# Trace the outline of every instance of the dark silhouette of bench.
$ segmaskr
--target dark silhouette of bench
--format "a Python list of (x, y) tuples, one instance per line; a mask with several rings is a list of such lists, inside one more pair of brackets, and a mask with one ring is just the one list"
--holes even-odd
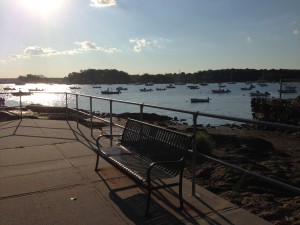
[[(98, 171), (99, 155), (120, 170), (125, 174), (132, 179), (139, 185), (147, 189), (147, 202), (145, 216), (147, 217), (149, 213), (149, 209), (151, 198), (151, 191), (159, 189), (174, 186), (179, 186), (179, 190), (180, 210), (183, 207), (182, 184), (183, 171), (188, 150), (190, 148), (192, 137), (191, 135), (181, 133), (136, 120), (128, 119), (122, 135), (100, 135), (97, 139), (97, 157), (95, 170)], [(112, 136), (121, 136), (120, 145), (115, 147), (102, 147), (99, 141), (103, 137), (110, 137)], [(171, 178), (179, 176), (175, 183), (170, 183), (156, 182), (154, 186), (152, 181), (159, 179)]]

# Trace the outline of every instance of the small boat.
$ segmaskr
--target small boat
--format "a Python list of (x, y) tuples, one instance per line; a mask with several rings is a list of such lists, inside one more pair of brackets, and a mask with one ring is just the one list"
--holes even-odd
[(297, 93), (297, 90), (295, 89), (284, 89), (282, 90), (278, 90), (279, 93)]
[(198, 89), (200, 88), (196, 85), (188, 85), (187, 87), (191, 89)]
[(101, 88), (101, 86), (93, 86), (93, 88)]
[(200, 83), (201, 86), (207, 86), (209, 84), (207, 83)]
[(123, 90), (128, 90), (128, 88), (118, 87), (115, 89), (120, 91)]
[(139, 90), (142, 92), (149, 92), (154, 91), (150, 88), (151, 89), (143, 88)]
[(165, 87), (167, 88), (175, 88), (177, 87), (173, 84), (170, 84)]
[(111, 89), (107, 88), (107, 90), (103, 91), (100, 92), (103, 94), (119, 94), (122, 92), (118, 90), (115, 91)]
[(255, 88), (255, 86), (251, 84), (249, 87), (242, 87), (241, 90), (253, 90), (251, 89)]
[(44, 91), (44, 89), (40, 89), (37, 88), (33, 89), (28, 89), (28, 91)]
[(191, 103), (206, 103), (204, 102), (208, 103), (210, 99), (210, 98), (203, 99), (201, 98), (191, 98)]
[(8, 87), (4, 87), (3, 90), (17, 90), (14, 88)]
[(71, 86), (68, 88), (73, 89), (81, 89), (81, 87), (77, 86)]
[(263, 82), (262, 83), (258, 83), (259, 86), (264, 87), (268, 86), (269, 85)]
[(12, 92), (11, 94), (14, 96), (28, 96), (33, 94), (30, 92), (24, 92), (20, 91), (18, 92)]
[(217, 90), (212, 90), (212, 93), (216, 93), (220, 94), (225, 93), (230, 93), (231, 91), (227, 89), (228, 90), (222, 89), (215, 89)]
[(166, 90), (166, 88), (156, 88), (157, 91), (162, 91)]
[(153, 86), (155, 84), (152, 82), (149, 82), (145, 83), (145, 86)]
[(270, 93), (266, 92), (261, 92), (257, 91), (255, 92), (251, 92), (250, 95), (252, 97), (269, 97), (270, 95)]

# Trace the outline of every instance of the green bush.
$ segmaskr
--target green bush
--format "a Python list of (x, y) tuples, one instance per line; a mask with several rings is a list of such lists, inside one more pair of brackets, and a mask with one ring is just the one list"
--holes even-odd
[(196, 148), (197, 152), (201, 153), (202, 154), (211, 155), (212, 150), (215, 148), (215, 143), (213, 139), (206, 133), (204, 132), (198, 132), (196, 135)]

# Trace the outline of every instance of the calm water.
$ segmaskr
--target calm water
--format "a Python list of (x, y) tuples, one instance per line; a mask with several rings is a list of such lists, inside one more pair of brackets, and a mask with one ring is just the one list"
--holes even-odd
[[(225, 83), (223, 89), (229, 89), (231, 92), (227, 94), (213, 94), (211, 90), (219, 88), (217, 83), (212, 83), (205, 86), (199, 85), (199, 89), (190, 89), (185, 85), (176, 85), (176, 88), (168, 89), (164, 91), (156, 91), (155, 88), (165, 88), (167, 84), (156, 84), (145, 88), (152, 88), (153, 92), (142, 92), (138, 89), (146, 87), (142, 85), (101, 85), (102, 88), (95, 88), (91, 85), (77, 85), (82, 88), (78, 90), (71, 90), (68, 85), (52, 84), (54, 85), (42, 84), (28, 84), (20, 86), (16, 86), (13, 84), (0, 84), (0, 97), (4, 97), (6, 101), (6, 106), (19, 106), (19, 98), (5, 93), (11, 91), (3, 91), (3, 87), (10, 87), (27, 91), (31, 88), (36, 88), (43, 89), (47, 92), (69, 92), (115, 99), (155, 105), (180, 109), (230, 116), (234, 116), (248, 119), (252, 119), (250, 99), (250, 92), (258, 91), (263, 92), (268, 91), (272, 97), (278, 98), (280, 85), (279, 83), (268, 83), (268, 86), (262, 87), (255, 83), (252, 84), (256, 87), (250, 91), (242, 91), (240, 87), (247, 87), (250, 85), (243, 83), (239, 83), (231, 84)], [(65, 95), (56, 95), (43, 93), (39, 94), (36, 93), (30, 96), (22, 96), (22, 105), (35, 104), (40, 104), (50, 106), (65, 106)], [(185, 114), (162, 110), (157, 110), (149, 108), (144, 108), (144, 112), (156, 113), (162, 115), (167, 115), (173, 118), (183, 119), (190, 124), (192, 123), (192, 116)], [(139, 112), (139, 106), (119, 103), (113, 103), (113, 113), (134, 112)], [(109, 105), (107, 101), (99, 100), (93, 100), (93, 111), (104, 112), (109, 112)], [(202, 117), (198, 117), (198, 123), (217, 125), (227, 123), (228, 121)], [(120, 86), (129, 89), (123, 91), (118, 95), (102, 95), (100, 90), (106, 90), (108, 87), (114, 89)], [(300, 82), (295, 83), (288, 83), (288, 85), (292, 85), (297, 87), (297, 93), (287, 94), (282, 94), (282, 98), (294, 98), (300, 95)], [(79, 108), (88, 110), (90, 105), (89, 98), (79, 97)], [(190, 98), (210, 98), (210, 103), (191, 103)], [(75, 97), (70, 97), (68, 103), (70, 107), (75, 107)]]

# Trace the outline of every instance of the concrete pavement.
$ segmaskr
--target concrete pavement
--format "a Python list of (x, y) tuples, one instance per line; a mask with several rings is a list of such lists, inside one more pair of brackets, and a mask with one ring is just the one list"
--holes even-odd
[[(144, 212), (146, 205), (146, 196), (144, 191), (136, 186), (134, 182), (102, 159), (100, 161), (100, 171), (96, 174), (94, 167), (96, 158), (94, 153), (95, 141), (89, 129), (72, 121), (32, 119), (25, 119), (21, 120), (0, 122), (0, 223), (5, 225), (50, 224), (59, 224), (63, 225), (72, 224), (92, 225), (101, 224), (231, 224), (271, 224), (258, 217), (236, 206), (199, 186), (196, 187), (197, 195), (191, 196), (191, 181), (184, 179), (183, 191), (185, 203), (183, 211), (177, 209), (179, 202), (177, 198), (177, 189), (161, 190), (155, 193), (150, 209), (150, 218), (144, 219)], [(102, 145), (109, 145), (108, 141), (104, 140)], [(99, 135), (95, 131), (93, 136)]]

